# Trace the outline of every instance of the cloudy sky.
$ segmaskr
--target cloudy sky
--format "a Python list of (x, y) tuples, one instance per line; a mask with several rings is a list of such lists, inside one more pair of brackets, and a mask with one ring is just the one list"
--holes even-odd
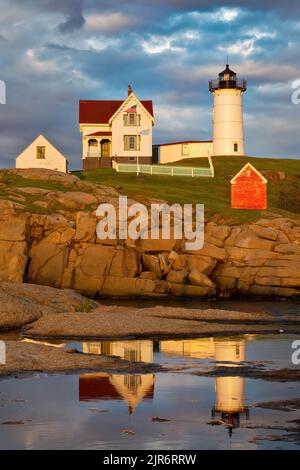
[(73, 169), (81, 167), (81, 140), (78, 128), (78, 99), (121, 99), (126, 97), (128, 83), (132, 84), (138, 98), (153, 100), (156, 120), (154, 131), (154, 143), (161, 143), (174, 140), (211, 139), (212, 98), (208, 90), (208, 80), (215, 77), (224, 67), (228, 53), (231, 67), (242, 77), (248, 79), (248, 90), (244, 96), (244, 109), (246, 140), (246, 150), (249, 155), (300, 157), (300, 106), (291, 103), (294, 82), (300, 81), (300, 0), (229, 1), (187, 0), (0, 0), (0, 80), (5, 81), (7, 89), (7, 105), (0, 105), (0, 167), (14, 166), (14, 157), (41, 132), (66, 154)]

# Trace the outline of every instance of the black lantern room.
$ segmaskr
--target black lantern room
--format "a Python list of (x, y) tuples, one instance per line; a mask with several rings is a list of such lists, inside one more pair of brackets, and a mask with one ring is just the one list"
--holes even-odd
[(216, 80), (209, 80), (209, 92), (213, 92), (219, 89), (238, 89), (244, 92), (247, 88), (247, 81), (243, 79), (237, 79), (237, 75), (234, 71), (230, 69), (229, 64), (227, 64), (225, 69), (219, 73), (219, 78)]

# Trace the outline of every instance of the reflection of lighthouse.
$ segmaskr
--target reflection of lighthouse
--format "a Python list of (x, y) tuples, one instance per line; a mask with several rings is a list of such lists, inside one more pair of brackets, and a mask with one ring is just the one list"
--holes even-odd
[[(225, 423), (231, 436), (233, 428), (239, 427), (241, 415), (245, 415), (246, 419), (248, 419), (249, 413), (248, 409), (244, 404), (244, 379), (240, 377), (235, 377), (230, 376), (226, 377), (216, 377), (215, 390), (216, 394), (215, 405), (212, 410), (212, 415), (214, 418), (216, 414), (220, 414), (221, 418)], [(240, 362), (245, 360), (245, 340), (232, 340), (218, 341), (216, 338), (215, 343), (215, 359), (219, 366), (230, 367), (238, 366)]]
[[(200, 359), (208, 359), (215, 358), (215, 360), (220, 366), (237, 367), (239, 363), (245, 360), (245, 350), (246, 342), (252, 339), (252, 335), (247, 335), (242, 339), (231, 339), (223, 340), (215, 338), (204, 338), (188, 340), (170, 341), (160, 341), (160, 349), (164, 354), (175, 355)], [(222, 420), (226, 425), (231, 436), (233, 428), (239, 427), (240, 420), (240, 416), (243, 415), (248, 419), (248, 409), (244, 404), (244, 379), (240, 377), (230, 377), (217, 377), (215, 383), (215, 392), (216, 394), (215, 405), (212, 410), (213, 417), (219, 414)]]
[(238, 79), (236, 73), (230, 69), (228, 63), (225, 69), (219, 75), (218, 79), (209, 81), (209, 89), (214, 98), (213, 119), (213, 155), (244, 155), (244, 138), (243, 121), (242, 96), (247, 88), (246, 80)]
[[(112, 374), (94, 373), (92, 374), (82, 374), (79, 379), (79, 397), (80, 401), (93, 400), (125, 400), (128, 404), (129, 413), (132, 414), (139, 403), (145, 399), (153, 399), (154, 394), (155, 374), (132, 374), (128, 375)], [(152, 341), (143, 340), (139, 341), (97, 342), (87, 343), (83, 343), (82, 348), (84, 353), (119, 356), (123, 359), (133, 361), (153, 362), (153, 346)]]

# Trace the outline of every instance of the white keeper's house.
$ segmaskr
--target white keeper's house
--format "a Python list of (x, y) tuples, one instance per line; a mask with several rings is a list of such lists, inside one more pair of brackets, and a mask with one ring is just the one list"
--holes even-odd
[(82, 152), (83, 170), (89, 170), (104, 167), (110, 167), (113, 159), (119, 163), (144, 163), (148, 164), (152, 163), (152, 128), (154, 124), (153, 104), (151, 100), (139, 100), (134, 93), (130, 84), (128, 87), (128, 95), (125, 100), (81, 100), (79, 103), (79, 127), (82, 134)]

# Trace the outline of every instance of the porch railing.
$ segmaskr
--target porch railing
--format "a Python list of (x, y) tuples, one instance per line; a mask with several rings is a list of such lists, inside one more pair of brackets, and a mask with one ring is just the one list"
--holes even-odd
[(101, 152), (99, 151), (92, 151), (94, 152), (88, 151), (87, 153), (87, 157), (96, 157), (100, 158), (101, 156)]

